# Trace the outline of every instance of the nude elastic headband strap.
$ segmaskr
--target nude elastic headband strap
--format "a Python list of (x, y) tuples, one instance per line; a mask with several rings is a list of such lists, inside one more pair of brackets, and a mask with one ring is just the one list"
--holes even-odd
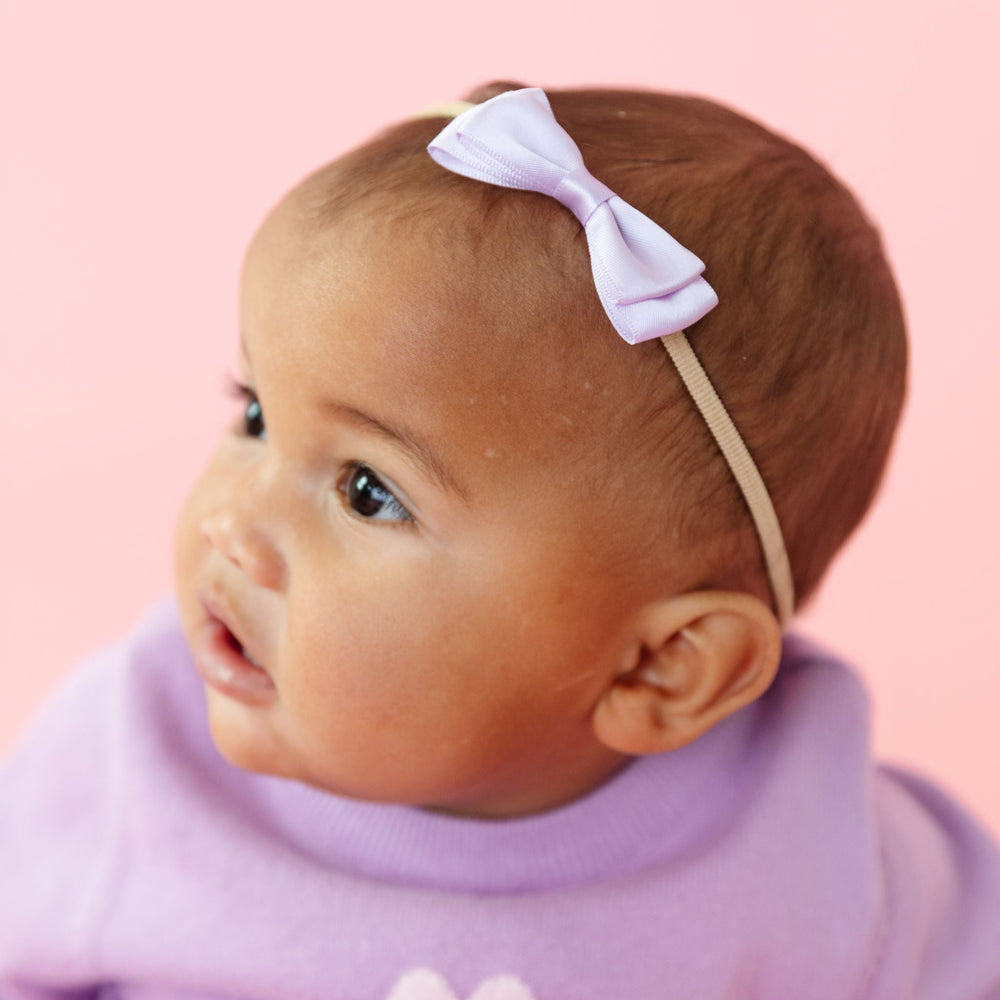
[(777, 516), (764, 482), (744, 442), (690, 345), (683, 330), (660, 338), (729, 466), (744, 497), (759, 539), (779, 618), (784, 625), (794, 614), (794, 586), (791, 568)]
[[(586, 170), (579, 147), (556, 121), (544, 91), (534, 88), (510, 91), (461, 111), (428, 146), (428, 153), (442, 166), (458, 174), (495, 185), (550, 195), (570, 210), (584, 227), (596, 290), (606, 313), (619, 335), (630, 344), (660, 338), (731, 469), (745, 499), (759, 538), (779, 618), (784, 624), (794, 611), (794, 589), (790, 566), (776, 514), (763, 480), (733, 423), (687, 341), (684, 330), (716, 306), (719, 298), (702, 276), (705, 264), (656, 223), (623, 200)], [(427, 114), (447, 114), (451, 107), (439, 106)]]

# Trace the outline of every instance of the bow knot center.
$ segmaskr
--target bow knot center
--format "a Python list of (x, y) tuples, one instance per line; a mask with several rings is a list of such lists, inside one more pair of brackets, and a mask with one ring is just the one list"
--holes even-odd
[(614, 192), (591, 174), (583, 165), (566, 173), (554, 191), (552, 196), (571, 211), (581, 224), (585, 226), (598, 207), (614, 196)]

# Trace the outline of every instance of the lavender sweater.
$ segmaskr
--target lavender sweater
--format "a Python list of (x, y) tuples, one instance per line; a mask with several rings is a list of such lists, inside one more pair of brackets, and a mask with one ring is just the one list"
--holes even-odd
[(918, 777), (871, 764), (867, 695), (851, 670), (800, 640), (789, 638), (779, 678), (766, 696), (679, 752), (640, 760), (584, 799), (552, 813), (514, 821), (458, 820), (403, 807), (352, 802), (293, 782), (242, 773), (220, 759), (207, 734), (201, 684), (186, 652), (173, 604), (159, 606), (129, 639), (89, 661), (59, 690), (0, 773), (0, 998), (257, 998), (261, 1000), (796, 1000), (984, 1000), (1000, 997), (1000, 855), (982, 830), (942, 793)]

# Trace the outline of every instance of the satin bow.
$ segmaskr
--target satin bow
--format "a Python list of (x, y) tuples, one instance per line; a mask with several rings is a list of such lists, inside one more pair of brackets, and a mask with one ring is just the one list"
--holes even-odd
[(571, 210), (585, 229), (596, 289), (609, 319), (623, 339), (633, 344), (681, 331), (708, 313), (719, 301), (714, 291), (701, 276), (705, 264), (673, 238), (664, 229), (623, 200), (588, 172), (577, 144), (556, 121), (545, 92), (536, 87), (502, 93), (481, 104), (475, 105), (454, 118), (428, 146), (428, 151), (438, 164), (456, 173), (495, 185), (547, 194)]

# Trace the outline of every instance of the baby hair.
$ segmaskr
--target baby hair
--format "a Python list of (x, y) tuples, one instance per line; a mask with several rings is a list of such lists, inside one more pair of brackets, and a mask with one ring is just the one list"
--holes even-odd
[[(732, 110), (701, 98), (642, 91), (547, 90), (555, 117), (580, 147), (588, 171), (706, 261), (705, 277), (719, 295), (720, 305), (688, 330), (690, 341), (758, 465), (776, 509), (791, 564), (798, 607), (813, 594), (832, 559), (870, 507), (883, 473), (904, 398), (907, 348), (901, 304), (878, 234), (850, 192), (805, 150)], [(432, 162), (425, 148), (441, 127), (440, 117), (399, 123), (306, 180), (297, 193), (308, 225), (326, 229), (346, 210), (370, 213), (375, 225), (420, 227), (421, 238), (453, 247), (455, 285), (476, 280), (481, 297), (507, 318), (503, 329), (484, 332), (483, 357), (498, 365), (525, 346), (526, 332), (558, 316), (561, 330), (538, 363), (563, 366), (567, 374), (599, 367), (618, 395), (618, 410), (588, 449), (589, 478), (618, 496), (626, 520), (643, 526), (632, 538), (630, 555), (656, 578), (668, 573), (684, 587), (744, 590), (770, 602), (770, 591), (753, 527), (740, 490), (660, 344), (624, 345), (614, 333), (594, 290), (582, 229), (570, 213), (546, 196), (498, 188), (452, 175)], [(467, 99), (476, 104), (521, 85), (500, 82), (475, 90)], [(678, 578), (678, 552), (688, 555)]]

